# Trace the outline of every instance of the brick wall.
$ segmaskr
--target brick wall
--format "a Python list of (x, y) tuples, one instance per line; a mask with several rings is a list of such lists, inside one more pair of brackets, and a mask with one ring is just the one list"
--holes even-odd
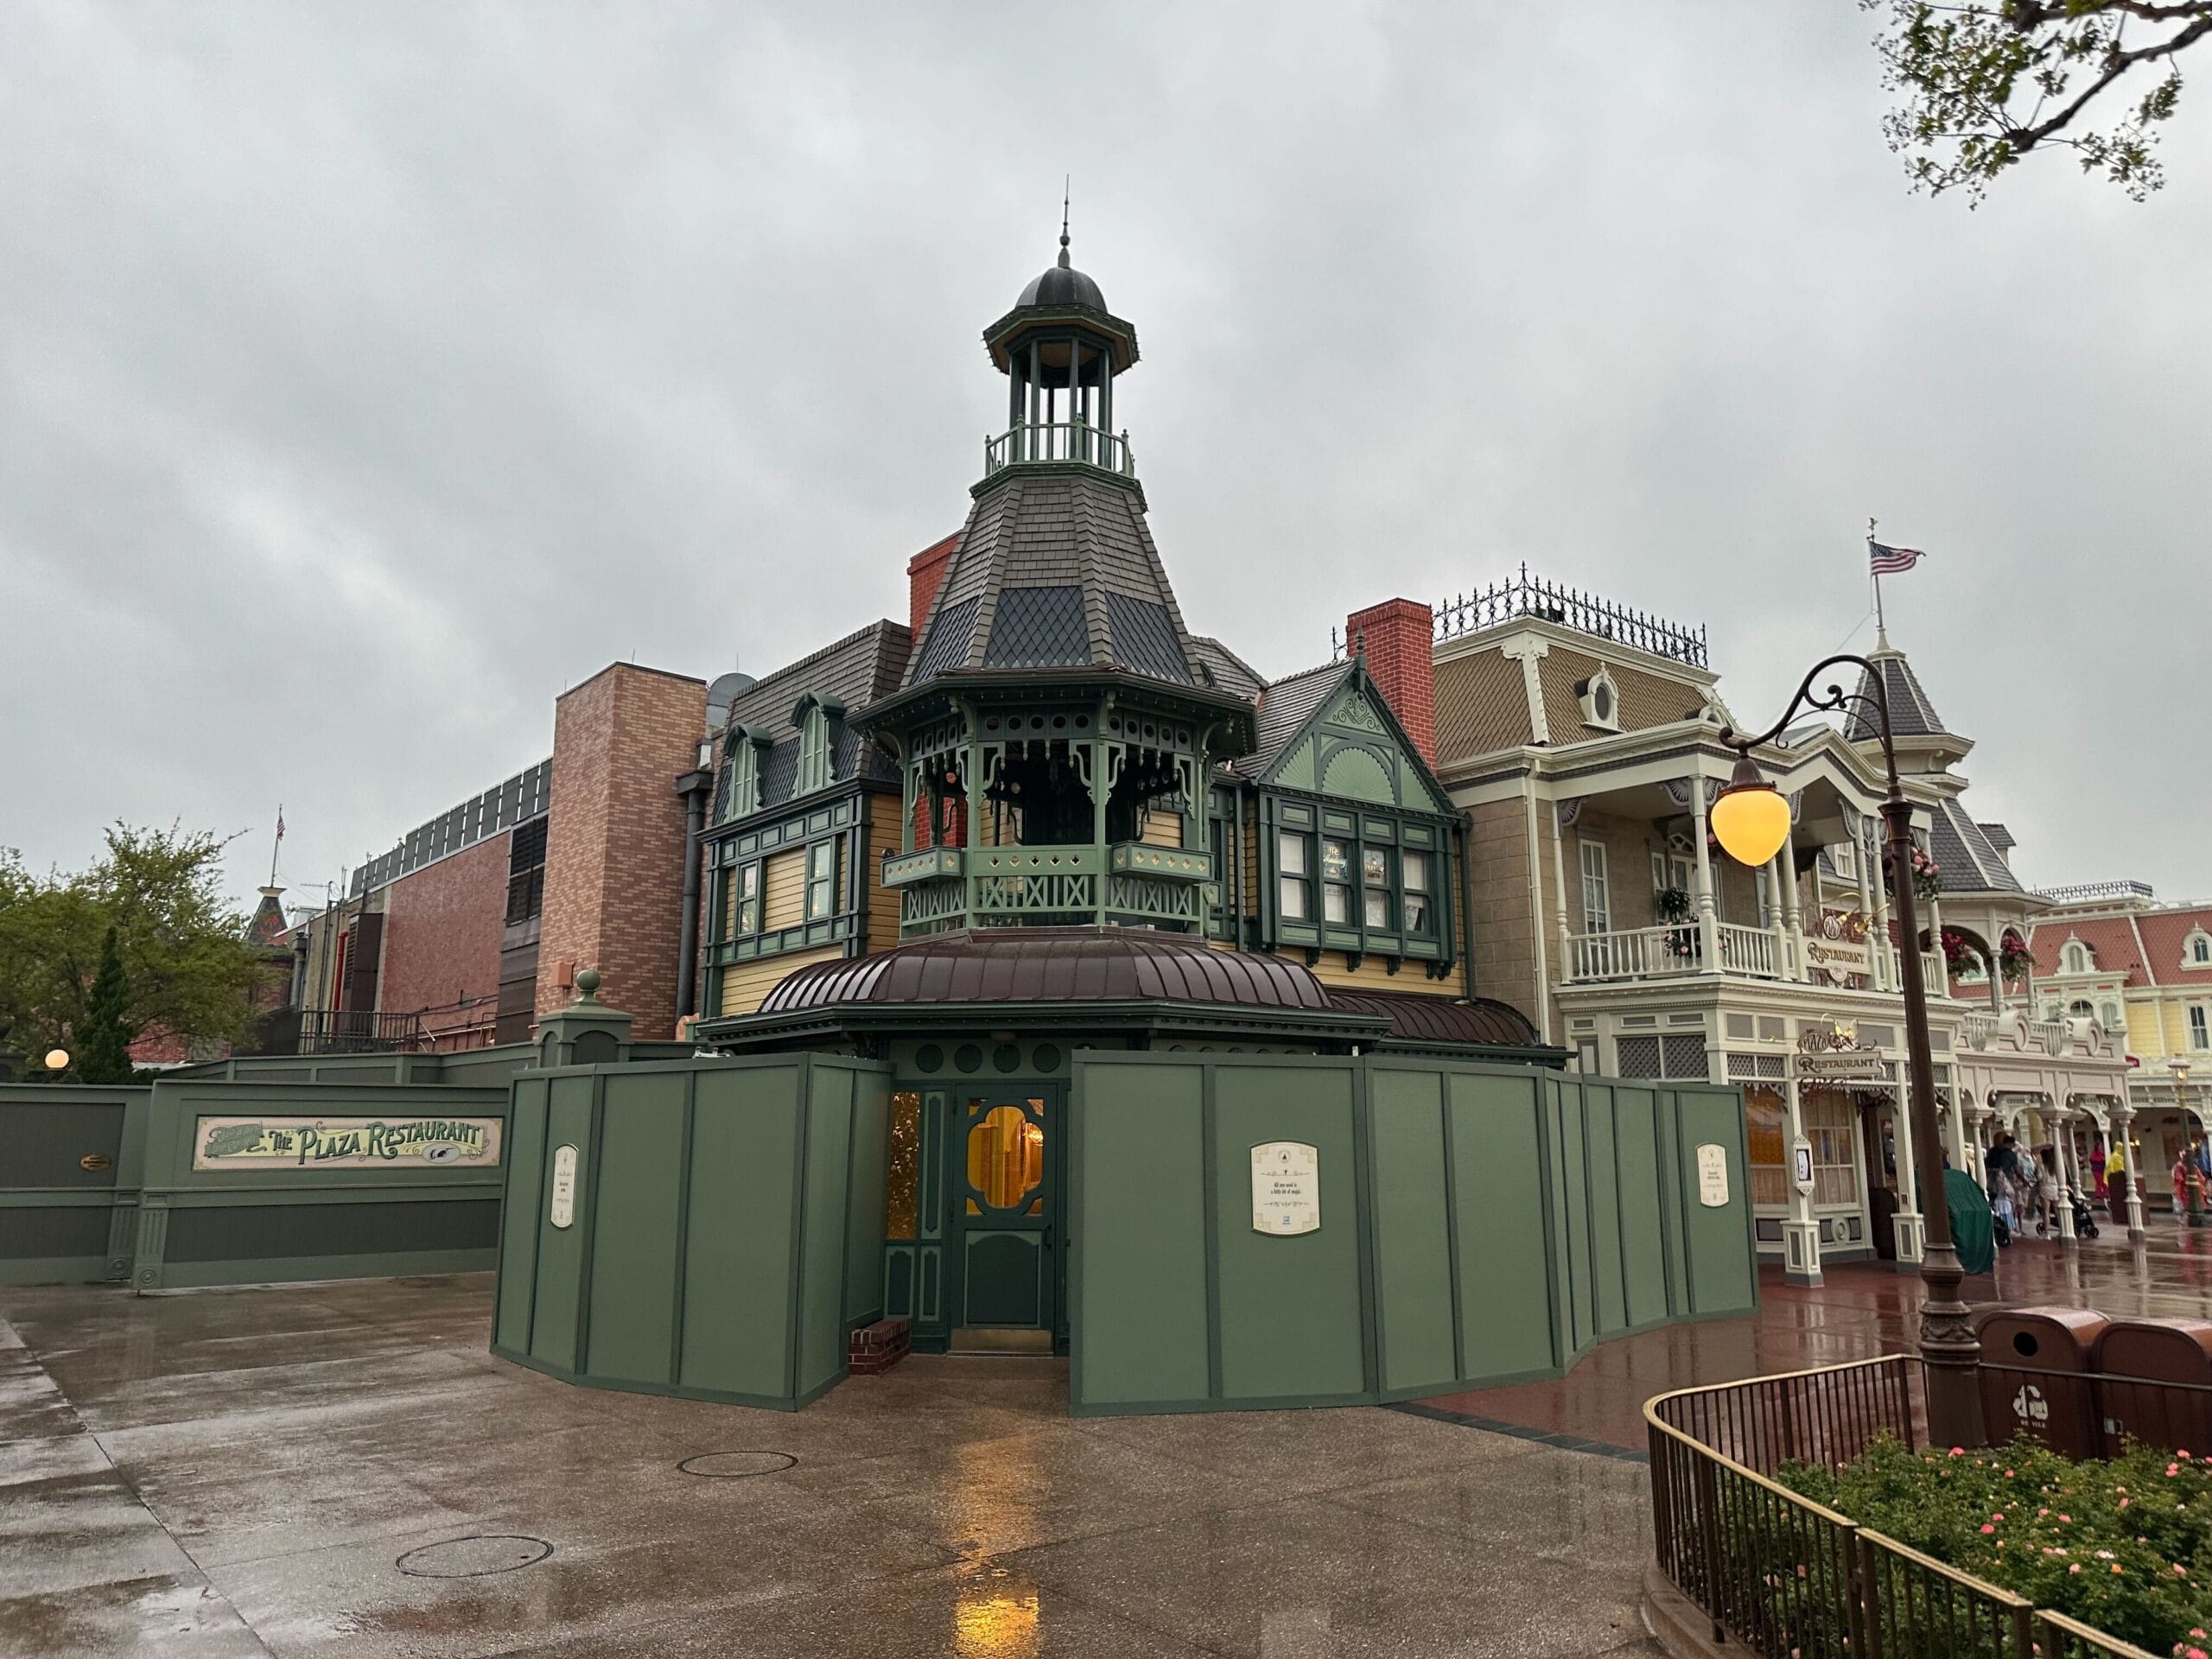
[[(424, 1022), (434, 1032), (489, 1027), (495, 1017), (509, 868), (509, 835), (503, 832), (398, 879), (387, 889), (382, 966), (377, 1006), (384, 1012), (406, 1014), (433, 1008), (442, 1010)], [(478, 1005), (463, 1009), (451, 1006), (465, 1001)]]
[(910, 631), (917, 650), (920, 645), (923, 627), (935, 597), (947, 573), (950, 561), (960, 543), (961, 532), (957, 532), (912, 557), (907, 567), (910, 587)]
[(563, 963), (601, 971), (601, 999), (635, 1016), (633, 1035), (641, 1039), (666, 1039), (674, 1034), (685, 838), (685, 808), (674, 787), (676, 778), (693, 767), (705, 720), (704, 681), (618, 663), (564, 695), (556, 705), (550, 810), (537, 1000), (540, 1014), (566, 1004), (570, 994), (558, 983)]
[(1436, 764), (1435, 702), (1433, 613), (1428, 606), (1403, 599), (1394, 599), (1350, 614), (1346, 626), (1349, 649), (1363, 652), (1368, 673), (1430, 767)]

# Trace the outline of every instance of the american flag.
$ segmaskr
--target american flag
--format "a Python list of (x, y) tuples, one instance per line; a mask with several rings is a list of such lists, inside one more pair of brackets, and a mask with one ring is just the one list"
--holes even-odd
[(1872, 572), (1876, 575), (1901, 573), (1910, 569), (1925, 556), (1921, 550), (1887, 545), (1870, 538), (1868, 543)]

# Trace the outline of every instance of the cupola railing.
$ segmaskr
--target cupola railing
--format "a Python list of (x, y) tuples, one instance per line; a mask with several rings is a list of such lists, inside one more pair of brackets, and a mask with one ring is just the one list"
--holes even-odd
[(984, 443), (984, 472), (987, 478), (1014, 466), (1028, 463), (1069, 462), (1090, 466), (1122, 477), (1135, 477), (1134, 458), (1126, 432), (1118, 435), (1083, 421), (1061, 423), (1017, 424), (996, 437), (986, 437)]

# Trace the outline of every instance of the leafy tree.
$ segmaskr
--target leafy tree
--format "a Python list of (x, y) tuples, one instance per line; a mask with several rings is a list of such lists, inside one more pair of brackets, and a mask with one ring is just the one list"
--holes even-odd
[(124, 1019), (129, 988), (118, 943), (118, 930), (111, 925), (105, 932), (98, 967), (88, 995), (85, 1023), (76, 1035), (79, 1048), (76, 1071), (81, 1083), (111, 1084), (129, 1082), (135, 1072), (129, 1050), (136, 1033)]
[(134, 1033), (161, 1027), (186, 1040), (241, 1040), (252, 1027), (245, 994), (259, 970), (244, 937), (245, 918), (223, 897), (219, 865), (225, 841), (209, 833), (135, 829), (119, 824), (106, 831), (104, 855), (79, 874), (34, 876), (13, 850), (0, 849), (0, 1024), (10, 1026), (9, 1046), (35, 1056), (53, 1046), (84, 1051), (106, 936), (112, 930), (124, 981), (120, 1023)]
[[(2183, 86), (2178, 54), (2212, 33), (2212, 0), (1860, 0), (1864, 8), (1891, 13), (1889, 27), (1876, 42), (1885, 67), (1885, 85), (1903, 98), (1883, 124), (1891, 148), (1904, 156), (1915, 186), (1934, 194), (1962, 187), (1976, 200), (1999, 174), (2037, 149), (2070, 149), (2085, 172), (2100, 172), (2139, 201), (2163, 185), (2163, 170), (2152, 152), (2158, 125), (2174, 115)], [(2093, 105), (2119, 118), (2100, 130), (2087, 125)], [(2121, 82), (2140, 94), (2132, 105), (2120, 104)]]

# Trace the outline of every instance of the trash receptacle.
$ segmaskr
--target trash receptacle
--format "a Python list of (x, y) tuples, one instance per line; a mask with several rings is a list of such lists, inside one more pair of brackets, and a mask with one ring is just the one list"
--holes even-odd
[(2129, 1439), (2167, 1451), (2186, 1449), (2201, 1457), (2212, 1450), (2212, 1323), (2196, 1319), (2113, 1321), (2098, 1338), (2094, 1357), (2102, 1402), (2103, 1426), (2111, 1454), (2116, 1455)]
[(2104, 1441), (2092, 1394), (2093, 1350), (2110, 1322), (2101, 1313), (2072, 1307), (2008, 1309), (1987, 1317), (1981, 1328), (1981, 1384), (1985, 1427), (1992, 1445), (2002, 1445), (2024, 1433), (2070, 1459), (2101, 1456)]

